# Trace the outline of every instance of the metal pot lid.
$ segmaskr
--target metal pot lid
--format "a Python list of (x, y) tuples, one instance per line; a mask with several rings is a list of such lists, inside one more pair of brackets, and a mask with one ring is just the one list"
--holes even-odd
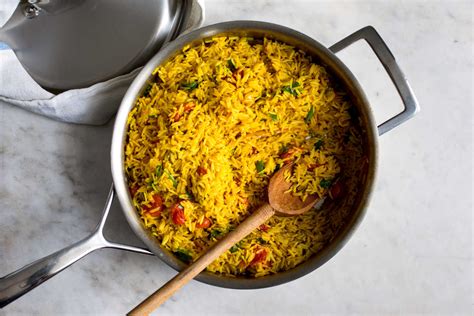
[(21, 0), (8, 22), (0, 30), (0, 40), (13, 49), (20, 62), (35, 81), (45, 89), (56, 92), (71, 89), (83, 88), (127, 73), (142, 65), (160, 49), (164, 43), (173, 39), (186, 30), (199, 26), (203, 19), (203, 7), (198, 0), (55, 0)]

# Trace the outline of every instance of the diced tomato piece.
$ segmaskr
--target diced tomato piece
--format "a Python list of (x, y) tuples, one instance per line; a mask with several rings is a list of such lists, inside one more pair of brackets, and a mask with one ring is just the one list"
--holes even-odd
[(265, 224), (261, 224), (263, 225), (260, 225), (258, 229), (265, 232), (269, 232), (267, 231), (271, 228), (267, 225)]
[(186, 219), (185, 216), (184, 212), (184, 208), (180, 203), (176, 203), (172, 208), (172, 219), (175, 225), (182, 225), (184, 224)]
[(132, 197), (133, 198), (136, 194), (139, 188), (136, 184), (135, 186), (129, 188), (130, 193)]
[(207, 174), (207, 169), (203, 168), (205, 167), (200, 166), (197, 168), (197, 172), (199, 176), (203, 176), (203, 175)]
[(288, 151), (289, 152), (285, 152), (281, 154), (280, 153), (280, 158), (283, 159), (284, 164), (288, 164), (293, 158), (293, 153), (292, 153)]
[(152, 207), (155, 208), (162, 208), (163, 204), (163, 201), (161, 196), (157, 194), (156, 193), (153, 197)]
[(263, 262), (265, 261), (268, 254), (268, 252), (266, 249), (262, 249), (258, 251), (253, 259), (250, 263), (249, 266), (253, 266), (261, 262)]
[(163, 201), (160, 195), (156, 194), (155, 194), (151, 203), (149, 206), (144, 206), (143, 209), (149, 214), (154, 217), (157, 217), (161, 215), (161, 211), (163, 210)]
[(332, 199), (336, 199), (340, 197), (342, 195), (343, 191), (343, 185), (340, 180), (331, 187), (329, 192)]
[(302, 148), (300, 147), (292, 147), (287, 151), (280, 154), (280, 158), (283, 159), (284, 164), (288, 164), (289, 163), (295, 158), (295, 154), (299, 153), (297, 152), (302, 152)]
[(206, 217), (205, 217), (202, 222), (197, 224), (196, 226), (197, 228), (201, 228), (205, 229), (210, 227), (212, 223), (210, 219)]
[(149, 211), (148, 210), (148, 214), (149, 214), (153, 217), (159, 217), (161, 215), (161, 211), (163, 210), (160, 209), (153, 209)]
[(184, 106), (184, 111), (188, 113), (194, 109), (195, 105), (195, 103), (193, 102), (188, 102), (190, 103), (186, 103)]
[(181, 114), (180, 116), (179, 112), (176, 112), (173, 118), (174, 123), (175, 122), (179, 121), (180, 117), (181, 119)]

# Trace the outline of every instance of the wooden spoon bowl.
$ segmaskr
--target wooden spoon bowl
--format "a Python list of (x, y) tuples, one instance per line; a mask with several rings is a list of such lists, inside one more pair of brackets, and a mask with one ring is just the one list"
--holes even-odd
[(303, 214), (314, 206), (318, 199), (316, 195), (310, 195), (304, 201), (300, 198), (289, 193), (288, 192), (292, 184), (285, 180), (285, 171), (292, 171), (293, 163), (286, 165), (273, 175), (269, 182), (268, 191), (269, 204), (275, 211), (276, 215), (283, 216), (293, 216)]

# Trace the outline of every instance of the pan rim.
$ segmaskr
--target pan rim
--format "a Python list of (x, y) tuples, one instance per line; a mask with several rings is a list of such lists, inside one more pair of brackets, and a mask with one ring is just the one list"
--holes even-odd
[(226, 33), (252, 31), (264, 33), (268, 32), (282, 38), (291, 38), (313, 48), (329, 61), (332, 70), (339, 70), (338, 79), (346, 84), (350, 83), (360, 105), (364, 107), (365, 129), (369, 143), (369, 167), (365, 186), (361, 193), (361, 198), (354, 213), (344, 229), (329, 244), (311, 258), (290, 270), (257, 278), (229, 277), (207, 272), (203, 272), (195, 279), (208, 284), (226, 288), (241, 289), (254, 289), (270, 287), (286, 283), (297, 279), (314, 271), (338, 253), (348, 241), (361, 222), (365, 215), (372, 193), (378, 167), (378, 137), (376, 124), (367, 98), (362, 88), (353, 74), (338, 57), (322, 44), (312, 38), (290, 28), (276, 24), (266, 22), (241, 20), (218, 23), (201, 28), (181, 36), (164, 46), (143, 68), (132, 83), (124, 96), (115, 120), (113, 131), (111, 151), (111, 168), (113, 180), (119, 201), (127, 221), (134, 232), (146, 245), (151, 251), (168, 265), (178, 271), (184, 269), (185, 265), (165, 250), (160, 247), (157, 241), (142, 224), (141, 220), (132, 204), (127, 187), (123, 165), (128, 113), (133, 107), (138, 96), (149, 79), (153, 70), (185, 45), (204, 38)]

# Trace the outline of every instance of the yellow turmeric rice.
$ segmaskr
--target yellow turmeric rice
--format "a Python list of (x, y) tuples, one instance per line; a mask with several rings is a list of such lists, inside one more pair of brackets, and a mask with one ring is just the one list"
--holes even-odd
[(336, 233), (349, 213), (366, 160), (357, 111), (343, 91), (323, 67), (312, 61), (311, 57), (289, 45), (274, 40), (217, 36), (183, 48), (153, 72), (153, 78), (129, 114), (125, 159), (125, 169), (133, 202), (142, 219), (164, 248), (170, 250), (181, 260), (188, 263), (194, 260), (220, 238), (233, 229), (267, 199), (266, 188), (270, 178), (284, 163), (295, 162), (293, 171), (285, 176), (292, 183), (291, 192), (304, 199), (310, 194), (317, 194), (326, 202), (303, 215), (292, 217), (274, 217), (217, 259), (208, 267), (208, 271), (230, 275), (261, 276), (291, 269), (322, 249)]

